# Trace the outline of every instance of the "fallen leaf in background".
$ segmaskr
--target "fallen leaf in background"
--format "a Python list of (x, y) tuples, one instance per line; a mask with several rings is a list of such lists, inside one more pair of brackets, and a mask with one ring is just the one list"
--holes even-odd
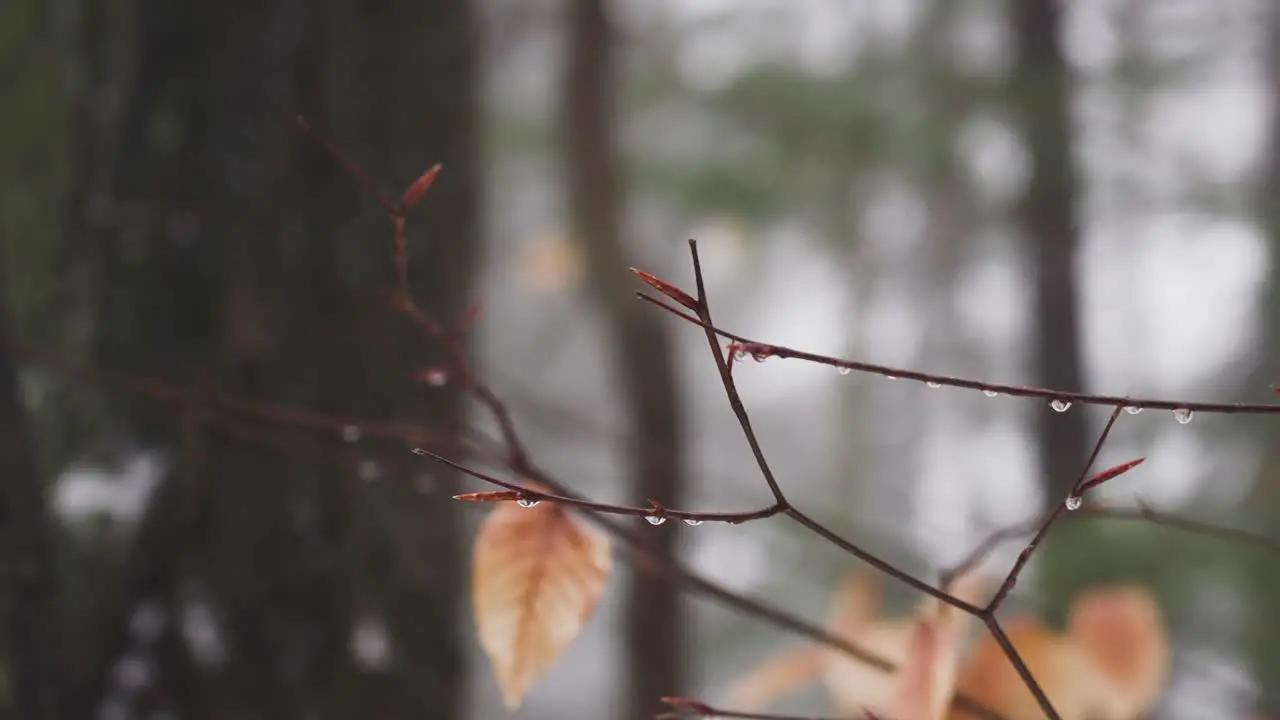
[[(1007, 636), (1063, 720), (1135, 720), (1149, 712), (1168, 676), (1170, 652), (1159, 608), (1148, 592), (1136, 586), (1099, 589), (1082, 594), (1072, 607), (1068, 633), (1052, 632), (1032, 616), (1022, 616), (1003, 623)], [(985, 633), (961, 673), (957, 690), (1012, 720), (1044, 716), (1037, 703), (995, 640)], [(968, 720), (976, 716), (957, 708), (951, 715), (954, 720)]]
[[(828, 631), (902, 668), (911, 660), (912, 639), (921, 644), (915, 652), (927, 655), (916, 668), (929, 678), (918, 687), (934, 688), (927, 693), (925, 707), (938, 708), (932, 718), (940, 717), (949, 700), (956, 673), (956, 657), (966, 616), (949, 607), (940, 610), (933, 598), (924, 599), (912, 617), (885, 619), (874, 618), (880, 599), (878, 578), (870, 573), (855, 572), (847, 576), (838, 588), (827, 621)], [(859, 715), (869, 712), (905, 720), (917, 718), (891, 714), (895, 701), (908, 692), (900, 689), (902, 684), (922, 682), (913, 674), (909, 677), (884, 671), (833, 648), (813, 645), (787, 652), (762, 664), (735, 683), (726, 696), (726, 707), (752, 713), (812, 683), (823, 682), (838, 712)], [(957, 580), (954, 592), (961, 598), (974, 603), (986, 586), (981, 577), (972, 573)], [(925, 639), (916, 638), (919, 623), (928, 623)]]
[[(611, 548), (607, 537), (578, 520), (565, 507), (544, 501), (532, 507), (503, 502), (490, 513), (477, 533), (473, 558), (473, 607), (480, 644), (490, 661), (508, 710), (517, 710), (529, 689), (541, 679), (581, 630), (595, 608), (611, 570)], [(530, 484), (529, 489), (547, 490)]]
[[(922, 604), (907, 642), (906, 656), (894, 679), (894, 691), (888, 715), (899, 720), (942, 720), (946, 714), (955, 690), (960, 647), (966, 615), (956, 608), (933, 598), (927, 598)], [(979, 596), (986, 588), (980, 576), (969, 574), (960, 578), (949, 590), (956, 597), (976, 604)]]
[[(749, 712), (761, 709), (811, 684), (821, 681), (826, 667), (834, 660), (844, 657), (841, 651), (815, 645), (809, 645), (782, 654), (766, 661), (733, 684), (726, 694), (726, 706), (737, 710)], [(879, 587), (875, 578), (865, 573), (851, 573), (845, 577), (835, 595), (835, 601), (827, 619), (827, 629), (836, 636), (859, 645), (862, 632), (871, 621), (879, 599)], [(883, 673), (868, 666), (870, 673)]]
[(1123, 688), (1127, 702), (1124, 717), (1136, 717), (1143, 714), (1154, 705), (1169, 676), (1172, 654), (1159, 605), (1151, 594), (1139, 586), (1120, 586), (1095, 590), (1082, 596), (1073, 606), (1068, 621), (1068, 632), (1108, 676), (1112, 678)]
[[(891, 675), (834, 650), (826, 651), (823, 677), (837, 712), (854, 714), (865, 711), (902, 720), (921, 720), (941, 714), (950, 702), (956, 676), (959, 648), (970, 617), (930, 597), (921, 600), (912, 616), (865, 623), (860, 634), (848, 639), (892, 662), (899, 670)], [(976, 604), (987, 588), (986, 579), (975, 570), (955, 579), (950, 591), (960, 599)], [(917, 688), (926, 693), (925, 708), (933, 708), (920, 717), (896, 713), (895, 708), (903, 697), (914, 692), (902, 686), (922, 682)], [(913, 648), (924, 657), (912, 658)], [(918, 629), (923, 622), (927, 627), (922, 631)]]

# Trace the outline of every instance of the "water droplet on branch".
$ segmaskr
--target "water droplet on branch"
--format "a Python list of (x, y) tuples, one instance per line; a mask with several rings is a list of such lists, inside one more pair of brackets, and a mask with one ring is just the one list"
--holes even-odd
[(423, 372), (421, 377), (429, 386), (436, 387), (441, 387), (447, 384), (449, 377), (448, 371), (444, 368), (437, 367), (431, 368)]
[(666, 518), (662, 516), (658, 515), (650, 515), (645, 517), (646, 521), (650, 524), (656, 526), (660, 525), (666, 522)]
[(1082, 496), (1072, 495), (1067, 497), (1065, 504), (1066, 509), (1070, 511), (1078, 510), (1082, 505)]
[(1136, 415), (1142, 412), (1143, 408), (1134, 406), (1126, 406), (1124, 411), (1128, 414), (1132, 415)]
[(1053, 410), (1060, 413), (1065, 412), (1072, 406), (1072, 402), (1062, 399), (1053, 399), (1050, 404)]
[(1192, 410), (1185, 408), (1178, 408), (1173, 410), (1173, 414), (1176, 421), (1180, 424), (1187, 424), (1192, 420), (1193, 414)]
[(697, 526), (702, 524), (703, 522), (702, 520), (690, 518), (684, 519), (684, 524), (691, 526)]
[(984, 390), (983, 395), (990, 398), (996, 397), (998, 394), (998, 392), (994, 390)]
[(926, 386), (932, 389), (937, 389), (942, 387), (941, 383), (936, 382), (932, 381), (927, 381)]
[(845, 367), (837, 367), (837, 373), (843, 376), (849, 375), (852, 371), (851, 368)]
[(532, 508), (539, 504), (540, 501), (525, 497), (521, 497), (516, 501), (519, 506), (526, 508)]

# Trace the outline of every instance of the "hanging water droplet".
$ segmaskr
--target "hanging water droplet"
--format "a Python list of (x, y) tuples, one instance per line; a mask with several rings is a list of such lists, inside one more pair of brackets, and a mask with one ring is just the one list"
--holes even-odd
[(1082, 505), (1082, 497), (1080, 496), (1072, 495), (1067, 497), (1065, 504), (1066, 509), (1070, 511), (1078, 510)]
[(657, 526), (665, 523), (666, 519), (664, 516), (656, 515), (649, 515), (644, 518), (652, 525)]
[(927, 381), (926, 386), (932, 389), (937, 389), (942, 387), (941, 383), (936, 382), (932, 381)]
[(691, 526), (696, 526), (700, 525), (704, 522), (701, 520), (691, 518), (687, 518), (683, 520), (685, 524)]
[(519, 506), (526, 508), (532, 508), (539, 504), (539, 501), (529, 498), (525, 497), (521, 497), (516, 501)]
[(1188, 424), (1192, 419), (1193, 413), (1190, 409), (1184, 408), (1178, 408), (1172, 411), (1176, 421), (1181, 424)]
[(753, 359), (757, 362), (763, 362), (768, 359), (769, 353), (762, 351), (755, 351), (751, 353)]
[(1127, 406), (1124, 408), (1126, 413), (1132, 415), (1136, 415), (1142, 412), (1143, 408), (1134, 406)]
[(890, 374), (885, 374), (884, 377), (889, 380), (894, 380), (898, 379), (897, 376)]
[(998, 392), (994, 390), (984, 390), (983, 395), (990, 398), (996, 397), (998, 394)]
[(429, 385), (433, 387), (443, 387), (448, 381), (449, 377), (448, 370), (438, 367), (426, 370), (422, 375), (423, 380)]
[(351, 443), (358, 442), (361, 437), (361, 430), (359, 426), (353, 425), (346, 425), (341, 430), (341, 438), (344, 442)]
[(1062, 399), (1053, 399), (1050, 404), (1053, 410), (1060, 413), (1065, 412), (1071, 407), (1072, 403), (1069, 401)]
[(837, 371), (840, 375), (845, 376), (852, 372), (851, 368), (845, 367), (837, 367)]

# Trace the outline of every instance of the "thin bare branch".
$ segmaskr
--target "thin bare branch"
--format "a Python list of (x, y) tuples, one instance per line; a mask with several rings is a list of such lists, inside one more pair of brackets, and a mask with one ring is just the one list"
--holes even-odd
[(1072, 493), (1060, 504), (1055, 506), (1031, 540), (1019, 555), (1013, 566), (985, 609), (987, 614), (994, 613), (1014, 587), (1020, 574), (1041, 542), (1065, 510), (1074, 505), (1079, 506), (1081, 488), (1087, 480), (1089, 471), (1096, 460), (1111, 431), (1119, 417), (1122, 408), (1116, 407), (1110, 416), (1074, 486)]
[[(738, 513), (724, 512), (698, 512), (665, 508), (651, 500), (651, 506), (646, 508), (595, 502), (553, 493), (541, 492), (476, 471), (423, 448), (415, 448), (413, 452), (446, 465), (477, 479), (517, 493), (517, 497), (496, 497), (483, 502), (517, 501), (536, 502), (549, 501), (596, 512), (618, 515), (643, 517), (653, 524), (660, 524), (669, 518), (682, 520), (688, 523), (717, 522), (736, 524), (771, 517), (784, 511), (780, 505), (774, 505), (756, 510)], [(473, 497), (455, 496), (455, 499), (479, 500)]]
[(1003, 630), (994, 614), (989, 612), (984, 614), (982, 619), (995, 640), (1010, 661), (1028, 689), (1035, 698), (1041, 709), (1050, 720), (1061, 720), (1060, 716), (1032, 673)]
[(974, 379), (918, 371), (910, 369), (844, 359), (761, 342), (724, 330), (638, 291), (639, 298), (709, 332), (737, 343), (737, 350), (761, 358), (796, 359), (814, 363), (897, 379), (912, 380), (932, 386), (961, 388), (1014, 397), (1038, 398), (1049, 401), (1060, 400), (1071, 404), (1142, 409), (1155, 409), (1206, 414), (1280, 414), (1280, 403), (1218, 403), (1082, 393), (1065, 390), (987, 382)]

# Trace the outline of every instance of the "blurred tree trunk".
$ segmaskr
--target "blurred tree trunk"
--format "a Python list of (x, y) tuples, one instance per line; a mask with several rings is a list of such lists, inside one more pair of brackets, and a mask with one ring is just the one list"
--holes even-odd
[[(1079, 241), (1076, 162), (1071, 124), (1071, 76), (1061, 48), (1063, 3), (1059, 0), (1015, 0), (1009, 3), (1017, 49), (1012, 99), (1017, 112), (1030, 159), (1031, 176), (1018, 208), (1018, 219), (1032, 268), (1034, 293), (1034, 383), (1066, 391), (1084, 391), (1076, 289), (1076, 264)], [(1088, 444), (1085, 410), (1078, 407), (1067, 413), (1055, 413), (1046, 402), (1036, 410), (1041, 475), (1047, 506), (1063, 501), (1070, 491), (1086, 457)]]
[(60, 649), (54, 600), (54, 570), (44, 483), (38, 468), (35, 441), (21, 397), (8, 322), (6, 273), (0, 271), (0, 562), (5, 583), (0, 601), (8, 618), (4, 626), (3, 662), (7, 679), (11, 716), (28, 720), (55, 720), (60, 717), (58, 700), (61, 684), (58, 653)]
[[(630, 459), (638, 505), (651, 499), (678, 507), (681, 488), (678, 388), (674, 365), (674, 352), (665, 319), (634, 299), (624, 244), (623, 195), (613, 91), (618, 82), (614, 59), (617, 40), (611, 28), (605, 0), (570, 0), (568, 57), (563, 92), (563, 127), (570, 201), (577, 233), (586, 247), (591, 285), (608, 319), (617, 372), (630, 416)], [(650, 718), (662, 708), (659, 697), (680, 694), (684, 683), (683, 659), (679, 643), (684, 627), (676, 585), (663, 576), (644, 572), (641, 560), (633, 577), (628, 603), (627, 642), (631, 686), (623, 718)], [(679, 525), (671, 524), (653, 532), (646, 550), (662, 560), (675, 556)]]
[[(1272, 4), (1268, 16), (1265, 75), (1268, 85), (1269, 123), (1267, 144), (1262, 161), (1262, 175), (1255, 196), (1256, 216), (1270, 243), (1271, 266), (1268, 286), (1263, 296), (1257, 342), (1257, 366), (1248, 378), (1244, 394), (1253, 401), (1270, 386), (1280, 386), (1280, 5)], [(1262, 702), (1273, 716), (1280, 706), (1280, 618), (1274, 610), (1276, 599), (1280, 594), (1280, 573), (1273, 560), (1263, 553), (1257, 555), (1247, 573), (1252, 582), (1256, 612), (1252, 614), (1257, 626), (1250, 627), (1251, 649)], [(1249, 417), (1250, 430), (1256, 433), (1263, 450), (1251, 508), (1255, 523), (1266, 531), (1273, 531), (1280, 522), (1280, 434), (1280, 422), (1272, 416)]]
[[(298, 111), (327, 132), (378, 181), (403, 186), (437, 160), (448, 169), (410, 221), (411, 273), (422, 308), (448, 322), (467, 302), (479, 232), (475, 25), (470, 2), (389, 0), (361, 6), (336, 0), (176, 4), (144, 0), (121, 7), (106, 39), (86, 26), (84, 60), (89, 77), (113, 67), (96, 90), (124, 98), (117, 118), (82, 112), (78, 198), (83, 216), (72, 232), (93, 259), (96, 357), (103, 365), (179, 382), (201, 375), (206, 393), (232, 392), (282, 404), (358, 416), (409, 418), (456, 434), (463, 418), (459, 388), (406, 392), (415, 370), (441, 359), (422, 350), (433, 346), (377, 296), (392, 285), (389, 229), (372, 202), (342, 169), (290, 124)], [(406, 477), (366, 486), (350, 468), (281, 453), (215, 430), (179, 432), (172, 415), (138, 401), (120, 418), (125, 434), (141, 446), (163, 448), (176, 465), (157, 493), (133, 545), (124, 602), (100, 613), (102, 646), (87, 649), (94, 661), (77, 696), (87, 712), (108, 692), (103, 674), (127, 644), (128, 621), (141, 602), (158, 601), (174, 615), (197, 605), (208, 607), (227, 655), (174, 703), (222, 718), (454, 717), (458, 714), (464, 666), (457, 627), (463, 581), (457, 513), (436, 498), (452, 491), (453, 476), (435, 475), (439, 496), (418, 492)], [(362, 667), (352, 657), (352, 633), (364, 616), (380, 620), (392, 645), (388, 666)]]

